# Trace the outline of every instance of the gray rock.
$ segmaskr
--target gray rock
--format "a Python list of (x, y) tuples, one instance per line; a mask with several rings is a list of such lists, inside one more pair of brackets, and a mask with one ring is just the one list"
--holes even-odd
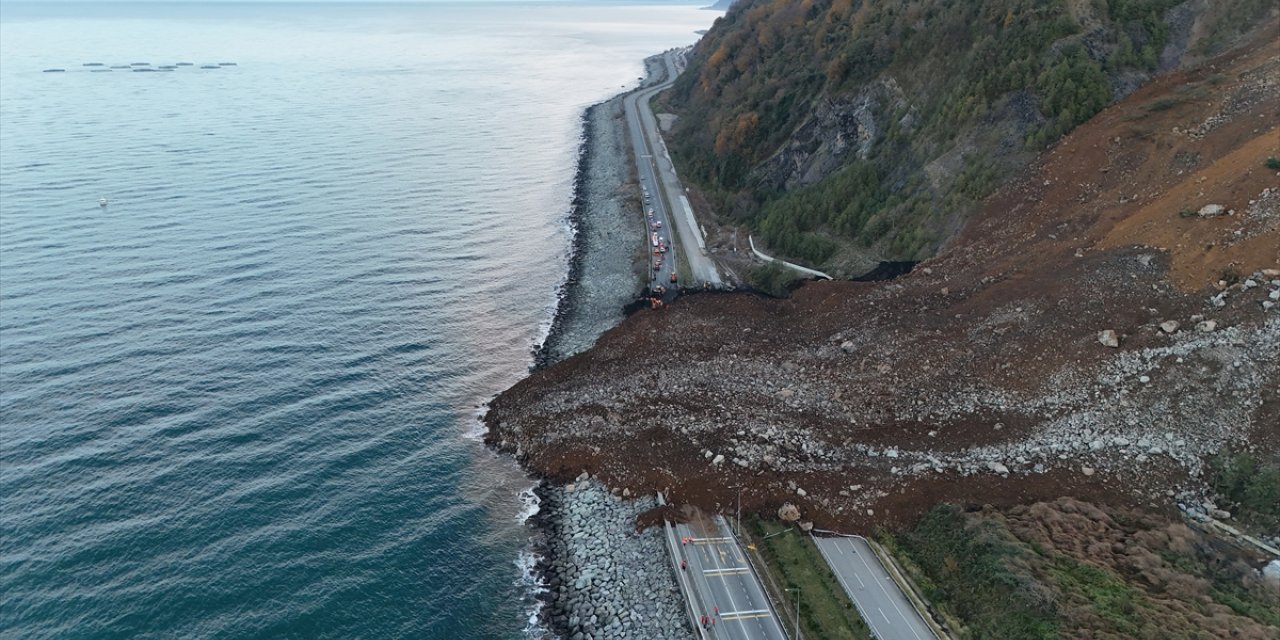
[(1119, 339), (1117, 333), (1111, 329), (1102, 330), (1098, 335), (1098, 342), (1104, 346), (1112, 348), (1118, 348), (1119, 344)]

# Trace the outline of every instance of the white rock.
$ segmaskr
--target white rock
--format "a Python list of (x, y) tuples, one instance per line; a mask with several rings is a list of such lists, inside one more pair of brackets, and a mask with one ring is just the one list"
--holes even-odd
[(1178, 322), (1173, 320), (1169, 320), (1162, 323), (1160, 325), (1161, 330), (1167, 333), (1171, 334), (1177, 331), (1180, 326)]
[(1139, 382), (1143, 384), (1145, 384), (1149, 383), (1151, 379), (1148, 375), (1143, 375), (1139, 377)]
[(1098, 339), (1099, 343), (1106, 347), (1115, 348), (1119, 347), (1119, 341), (1117, 333), (1111, 329), (1101, 331), (1098, 335)]
[(988, 468), (993, 472), (1002, 475), (1008, 475), (1009, 471), (1006, 465), (995, 461), (991, 461), (987, 463)]
[(844, 341), (839, 347), (846, 353), (852, 353), (855, 349), (855, 344), (851, 341)]
[(712, 461), (712, 465), (718, 465), (722, 464), (726, 457), (722, 454), (716, 454)]
[(791, 522), (798, 521), (801, 516), (800, 510), (794, 505), (790, 503), (784, 503), (778, 510), (778, 518), (785, 522)]
[(1201, 332), (1207, 333), (1212, 332), (1216, 329), (1217, 325), (1216, 321), (1212, 320), (1205, 320), (1196, 324), (1196, 329)]
[(1274, 559), (1263, 568), (1261, 572), (1264, 578), (1276, 586), (1280, 586), (1280, 559)]
[(1094, 468), (1088, 467), (1081, 467), (1081, 473), (1086, 476), (1093, 476), (1095, 472)]
[(805, 497), (808, 493), (802, 488), (797, 487), (795, 491), (797, 495), (801, 497)]
[(1226, 212), (1226, 207), (1220, 204), (1209, 204), (1198, 210), (1198, 215), (1202, 217), (1211, 217), (1220, 215)]

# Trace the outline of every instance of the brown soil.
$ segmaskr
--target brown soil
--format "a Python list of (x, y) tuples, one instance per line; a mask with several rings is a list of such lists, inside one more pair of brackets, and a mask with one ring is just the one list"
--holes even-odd
[[(1196, 458), (1222, 445), (1280, 448), (1276, 396), (1280, 356), (1258, 346), (1280, 335), (1279, 310), (1263, 311), (1272, 274), (1246, 289), (1243, 280), (1258, 271), (1280, 267), (1280, 178), (1263, 161), (1280, 153), (1280, 38), (1266, 37), (1260, 44), (1193, 71), (1158, 79), (1078, 129), (990, 198), (941, 256), (889, 283), (813, 282), (783, 301), (743, 294), (693, 294), (664, 310), (639, 312), (600, 339), (593, 349), (533, 375), (492, 401), (488, 440), (546, 476), (569, 479), (587, 469), (611, 486), (648, 491), (668, 489), (673, 500), (727, 512), (740, 485), (744, 510), (770, 511), (792, 500), (822, 526), (856, 530), (907, 524), (938, 501), (1012, 506), (1069, 495), (1101, 503), (1171, 509), (1168, 491), (1196, 485)], [(1198, 316), (1217, 322), (1219, 342), (1195, 342)], [(1120, 439), (1166, 436), (1149, 456)], [(1206, 204), (1221, 204), (1234, 213), (1207, 219), (1193, 214)], [(1103, 328), (1118, 332), (1119, 350), (1098, 344)], [(1181, 323), (1175, 336), (1157, 328), (1167, 318)], [(937, 472), (928, 458), (962, 455), (970, 461), (944, 460)], [(1229, 303), (1217, 307), (1208, 300), (1222, 288)]]

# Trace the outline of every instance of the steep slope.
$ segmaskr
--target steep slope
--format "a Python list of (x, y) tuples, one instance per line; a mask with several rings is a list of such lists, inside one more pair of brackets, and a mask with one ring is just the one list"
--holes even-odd
[[(1195, 63), (1238, 42), (1242, 33), (1275, 19), (1275, 4), (1264, 0), (994, 0), (974, 3), (945, 0), (743, 0), (715, 25), (697, 47), (665, 106), (680, 116), (670, 137), (672, 151), (706, 204), (726, 223), (750, 226), (772, 251), (837, 272), (857, 268), (864, 253), (880, 259), (919, 259), (933, 254), (960, 226), (978, 201), (1062, 134), (1157, 74)], [(728, 245), (730, 236), (712, 242)]]
[(1169, 506), (1179, 491), (1202, 491), (1203, 457), (1230, 446), (1277, 456), (1280, 442), (1280, 182), (1267, 157), (1280, 155), (1280, 40), (1270, 37), (1255, 47), (1152, 82), (1075, 131), (991, 197), (943, 254), (892, 283), (813, 282), (783, 301), (735, 293), (688, 296), (665, 311), (641, 311), (601, 338), (593, 349), (529, 377), (494, 400), (487, 416), (490, 442), (548, 476), (572, 476), (589, 469), (613, 486), (644, 490), (672, 488), (676, 498), (714, 509), (742, 485), (745, 506), (764, 509), (792, 499), (818, 521), (852, 527), (910, 522), (940, 500), (1015, 503), (1071, 495), (1084, 499)]

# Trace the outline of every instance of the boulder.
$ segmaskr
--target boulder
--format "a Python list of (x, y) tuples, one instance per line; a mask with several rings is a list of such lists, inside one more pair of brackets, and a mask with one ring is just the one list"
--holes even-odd
[(1207, 204), (1197, 211), (1200, 217), (1212, 217), (1220, 215), (1226, 212), (1226, 206), (1219, 204)]
[(1104, 346), (1112, 348), (1118, 348), (1119, 344), (1118, 334), (1112, 329), (1102, 330), (1098, 335), (1098, 342)]
[(1176, 332), (1180, 325), (1177, 321), (1171, 320), (1163, 322), (1159, 325), (1161, 330), (1165, 333), (1170, 334)]
[(778, 510), (778, 518), (784, 522), (795, 522), (799, 520), (801, 516), (799, 508), (791, 503), (784, 503)]

